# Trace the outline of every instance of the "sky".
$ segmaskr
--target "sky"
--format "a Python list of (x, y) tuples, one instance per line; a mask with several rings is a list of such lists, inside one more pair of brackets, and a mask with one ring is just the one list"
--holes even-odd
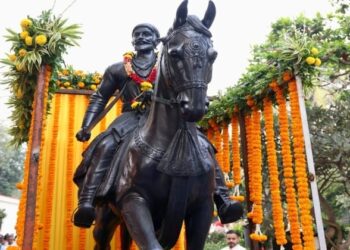
[[(182, 0), (106, 0), (92, 1), (84, 0), (12, 0), (10, 1), (0, 1), (1, 16), (0, 21), (0, 58), (4, 58), (9, 51), (11, 44), (5, 41), (6, 27), (20, 32), (20, 21), (27, 16), (36, 17), (44, 10), (53, 9), (55, 15), (63, 14), (70, 24), (76, 23), (82, 26), (82, 38), (79, 42), (80, 46), (70, 48), (64, 58), (66, 65), (71, 65), (75, 68), (89, 72), (103, 72), (109, 65), (122, 60), (123, 53), (134, 49), (131, 44), (131, 31), (135, 25), (145, 22), (152, 23), (159, 29), (161, 36), (165, 35), (167, 31), (171, 26), (175, 17), (176, 9)], [(213, 0), (216, 6), (216, 17), (211, 29), (214, 47), (219, 53), (213, 67), (213, 77), (208, 89), (208, 95), (214, 95), (220, 92), (224, 93), (229, 86), (234, 86), (244, 73), (248, 65), (252, 46), (263, 43), (270, 30), (271, 24), (281, 17), (295, 17), (301, 14), (312, 18), (318, 12), (324, 14), (333, 10), (328, 0), (246, 0), (242, 1), (234, 0)], [(197, 15), (202, 20), (209, 0), (189, 0), (188, 9), (188, 14)], [(9, 115), (10, 111), (6, 104), (9, 93), (4, 86), (0, 86), (0, 103), (1, 121)], [(5, 68), (0, 68), (0, 73), (4, 72)]]

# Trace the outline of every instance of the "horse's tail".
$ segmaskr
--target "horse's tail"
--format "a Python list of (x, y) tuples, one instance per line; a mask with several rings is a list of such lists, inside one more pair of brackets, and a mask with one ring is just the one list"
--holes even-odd
[(182, 226), (183, 221), (185, 217), (186, 210), (188, 197), (188, 193), (190, 188), (190, 182), (189, 177), (173, 177), (168, 200), (167, 210), (160, 229), (159, 234), (159, 241), (162, 246), (166, 249), (171, 249), (176, 243), (180, 233)]

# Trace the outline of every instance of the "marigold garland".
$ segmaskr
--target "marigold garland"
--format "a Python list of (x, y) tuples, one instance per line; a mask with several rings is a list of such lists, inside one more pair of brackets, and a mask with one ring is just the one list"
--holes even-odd
[(283, 245), (287, 243), (284, 227), (283, 213), (280, 190), (281, 186), (280, 184), (276, 153), (276, 148), (274, 139), (275, 137), (274, 128), (273, 109), (273, 105), (270, 99), (265, 98), (263, 104), (264, 109), (263, 112), (265, 120), (266, 143), (267, 153), (267, 158), (269, 171), (270, 191), (271, 195), (272, 211), (273, 224), (274, 226), (276, 241), (278, 245)]
[(122, 112), (122, 108), (123, 104), (121, 100), (119, 99), (116, 105), (116, 116), (118, 117)]
[(69, 250), (73, 249), (73, 225), (71, 222), (71, 216), (73, 212), (73, 198), (74, 194), (73, 189), (73, 182), (71, 181), (73, 177), (73, 157), (74, 147), (73, 143), (74, 133), (74, 119), (75, 115), (74, 96), (69, 94), (69, 112), (68, 117), (69, 121), (68, 126), (68, 137), (69, 139), (67, 149), (67, 158), (66, 177), (67, 175), (66, 182), (66, 212), (66, 249)]
[(223, 122), (222, 125), (222, 142), (223, 158), (223, 163), (222, 168), (223, 166), (223, 172), (228, 175), (230, 171), (230, 158), (229, 143), (228, 124), (225, 122)]
[(17, 214), (16, 231), (17, 237), (16, 242), (19, 247), (23, 246), (24, 232), (25, 216), (26, 212), (27, 194), (28, 187), (29, 169), (30, 161), (32, 146), (32, 138), (33, 132), (34, 116), (33, 114), (36, 107), (36, 100), (34, 99), (32, 106), (31, 123), (29, 131), (29, 137), (26, 155), (24, 165), (24, 175), (22, 183), (21, 187), (22, 186), (23, 186), (22, 193)]
[(236, 115), (233, 115), (231, 119), (232, 131), (232, 147), (233, 167), (233, 176), (234, 184), (237, 185), (241, 184), (241, 172), (240, 155), (239, 136), (239, 128), (238, 119)]
[(305, 151), (304, 138), (302, 128), (302, 124), (296, 82), (295, 80), (288, 82), (288, 87), (289, 91), (290, 99), (292, 122), (291, 127), (292, 127), (293, 143), (294, 148), (295, 168), (295, 173), (297, 182), (298, 198), (300, 213), (300, 219), (303, 233), (304, 247), (311, 250), (315, 249), (314, 239), (313, 224), (312, 217), (310, 211), (312, 206), (309, 197), (309, 192), (305, 154), (304, 149)]
[(246, 136), (247, 151), (248, 169), (248, 174), (249, 180), (248, 184), (249, 196), (249, 200), (252, 201), (253, 188), (252, 186), (253, 182), (252, 182), (251, 178), (253, 171), (253, 163), (252, 150), (253, 152), (252, 145), (252, 128), (251, 121), (252, 119), (250, 115), (246, 115), (245, 118)]
[(297, 201), (297, 197), (295, 187), (293, 167), (291, 149), (288, 116), (286, 100), (283, 94), (282, 89), (277, 86), (272, 87), (275, 93), (278, 106), (279, 115), (278, 115), (280, 131), (280, 139), (282, 159), (283, 173), (286, 192), (285, 192), (287, 204), (287, 211), (290, 228), (291, 239), (292, 245), (293, 250), (302, 250), (303, 248), (300, 236), (300, 225), (298, 211)]
[(207, 132), (207, 137), (209, 141), (213, 144), (214, 144), (214, 132), (212, 128), (210, 127), (208, 127)]
[(43, 220), (45, 226), (43, 230), (43, 249), (49, 249), (50, 245), (51, 231), (51, 224), (52, 216), (53, 200), (54, 200), (53, 196), (55, 184), (55, 165), (57, 153), (57, 139), (58, 135), (59, 119), (61, 100), (61, 95), (56, 93), (55, 97), (54, 110), (54, 114), (53, 116), (55, 119), (52, 126), (52, 134), (51, 149), (49, 163), (47, 186), (46, 210), (45, 216)]
[[(83, 228), (79, 228), (79, 244), (78, 242), (79, 248), (77, 249), (81, 250), (85, 250), (86, 248), (87, 230), (88, 229)], [(83, 150), (84, 152), (87, 148), (89, 144), (89, 142), (88, 141), (84, 141), (82, 147), (83, 145)], [(85, 96), (84, 100), (85, 104), (85, 108), (86, 107), (89, 105), (89, 100), (88, 96)], [(120, 103), (120, 99), (117, 103), (117, 110), (118, 108), (118, 104)], [(118, 249), (117, 247), (116, 249)]]
[(232, 131), (231, 132), (232, 151), (233, 163), (232, 169), (234, 185), (235, 185), (233, 195), (233, 196), (229, 197), (233, 200), (242, 201), (240, 202), (244, 201), (245, 197), (241, 195), (240, 194), (239, 185), (240, 187), (241, 181), (241, 169), (240, 156), (239, 135), (239, 129), (238, 118), (236, 114), (233, 114), (231, 120)]
[[(132, 67), (132, 63), (133, 57), (136, 55), (132, 52), (127, 52), (123, 55), (124, 59), (124, 67), (127, 74), (140, 88), (141, 92), (150, 91), (152, 91), (155, 79), (156, 79), (157, 73), (157, 64), (155, 64), (147, 78), (142, 78), (138, 75), (136, 73), (133, 69)], [(136, 99), (132, 101), (131, 106), (134, 109), (142, 105), (142, 102), (141, 102)]]

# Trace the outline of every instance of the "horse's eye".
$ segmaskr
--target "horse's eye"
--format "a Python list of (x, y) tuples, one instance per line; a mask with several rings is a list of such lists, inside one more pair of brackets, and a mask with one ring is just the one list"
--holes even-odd
[(214, 62), (218, 54), (217, 51), (215, 51), (212, 47), (208, 49), (208, 56), (210, 61), (213, 62)]
[(178, 48), (170, 48), (168, 51), (168, 53), (171, 57), (180, 59), (181, 58), (183, 57), (183, 49), (182, 51), (181, 47), (176, 47)]

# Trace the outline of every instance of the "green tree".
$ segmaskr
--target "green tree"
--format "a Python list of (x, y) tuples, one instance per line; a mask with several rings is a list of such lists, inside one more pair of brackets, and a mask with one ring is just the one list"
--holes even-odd
[(18, 197), (19, 193), (16, 188), (16, 183), (21, 181), (23, 177), (23, 166), (25, 151), (24, 147), (20, 147), (16, 148), (9, 145), (11, 137), (8, 133), (6, 128), (2, 125), (0, 125), (0, 186), (0, 194), (13, 197)]
[(350, 122), (350, 113), (349, 109), (350, 103), (350, 91), (344, 90), (341, 95), (337, 97), (333, 97), (334, 101), (329, 107), (311, 106), (308, 111), (311, 137), (313, 146), (313, 150), (316, 172), (318, 179), (318, 185), (325, 226), (326, 226), (326, 235), (329, 246), (337, 247), (337, 249), (347, 249), (350, 245), (350, 235), (345, 236), (344, 226), (349, 226), (350, 222), (350, 217), (349, 213), (350, 207)]

